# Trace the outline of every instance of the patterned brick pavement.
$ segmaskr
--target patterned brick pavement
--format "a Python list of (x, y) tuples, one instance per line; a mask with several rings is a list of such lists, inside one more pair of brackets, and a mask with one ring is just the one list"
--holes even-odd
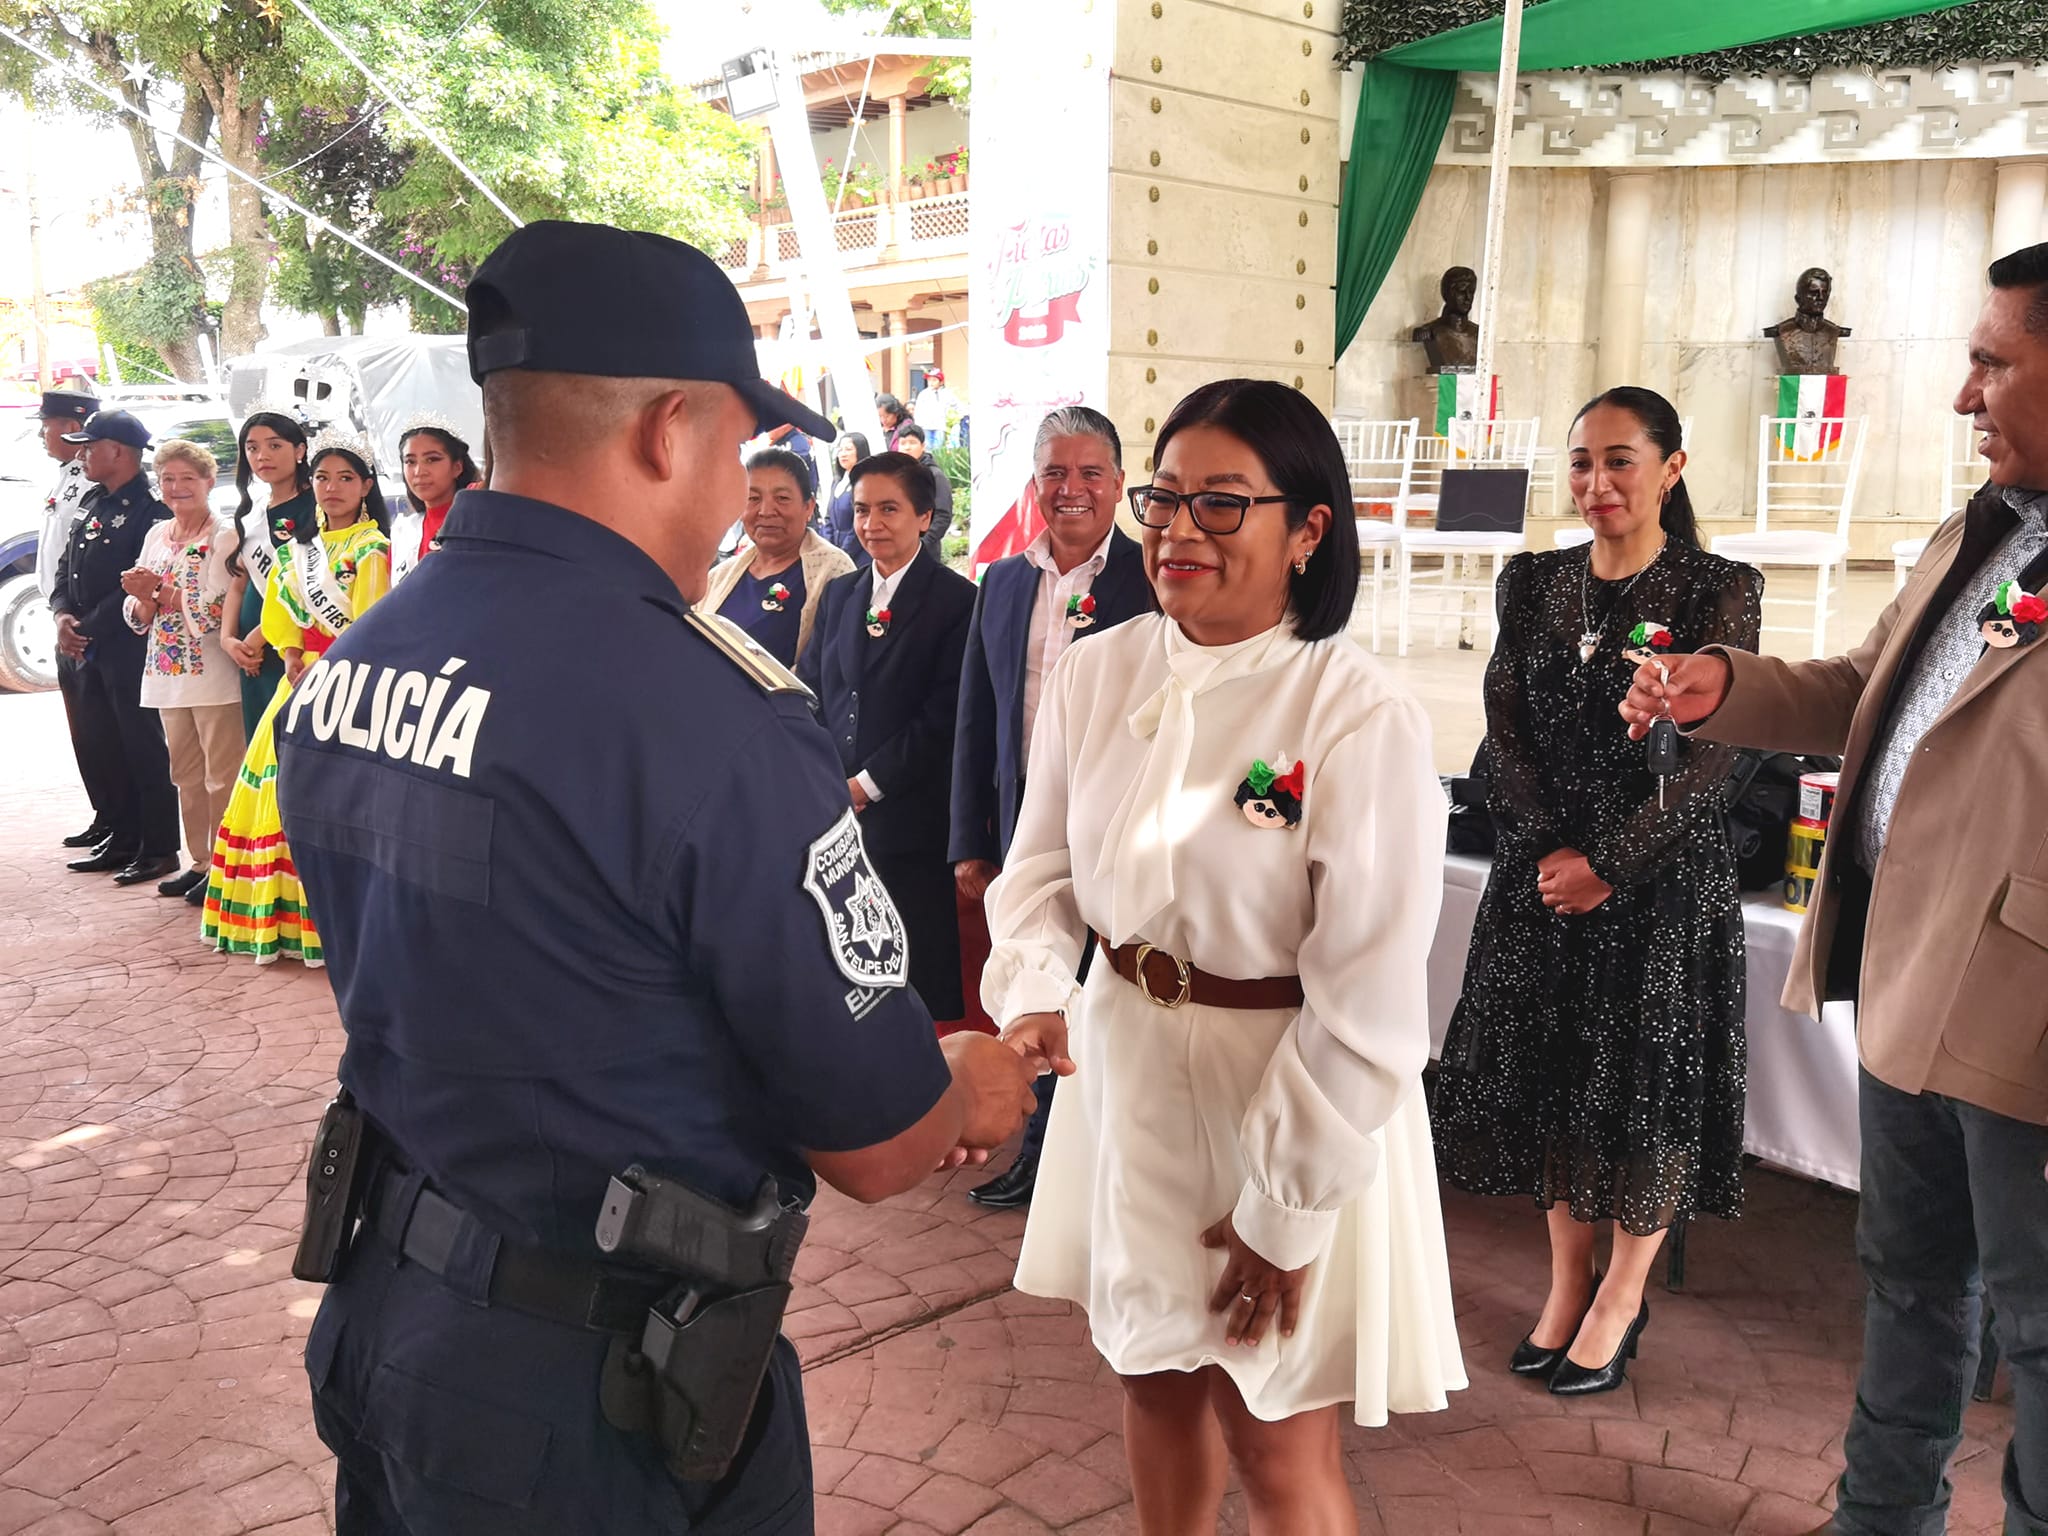
[[(0, 1536), (316, 1536), (330, 1529), (327, 1460), (310, 1427), (299, 1353), (318, 1290), (289, 1279), (302, 1149), (330, 1086), (341, 1035), (324, 981), (287, 964), (265, 972), (200, 951), (188, 908), (63, 871), (56, 839), (83, 822), (55, 696), (0, 696)], [(1630, 1386), (1608, 1398), (1566, 1405), (1506, 1374), (1501, 1361), (1532, 1318), (1544, 1272), (1540, 1222), (1501, 1203), (1451, 1198), (1446, 1208), (1472, 1386), (1447, 1412), (1345, 1437), (1364, 1532), (1376, 1536), (1792, 1536), (1816, 1523), (1836, 1469), (1858, 1346), (1858, 1289), (1851, 1252), (1852, 1200), (1791, 1179), (1758, 1172), (1747, 1219), (1694, 1234), (1688, 1295), (1652, 1295), (1654, 1318)], [(963, 1198), (963, 1174), (873, 1210), (821, 1199), (789, 1328), (804, 1354), (823, 1536), (1016, 1536), (1053, 1531), (1099, 1536), (1133, 1532), (1116, 1391), (1072, 1309), (1007, 1289), (1023, 1218), (981, 1213)], [(1989, 1536), (1999, 1527), (1998, 1450), (2010, 1428), (2009, 1399), (1971, 1410), (1951, 1530)], [(1225, 1528), (1246, 1529), (1235, 1498)]]

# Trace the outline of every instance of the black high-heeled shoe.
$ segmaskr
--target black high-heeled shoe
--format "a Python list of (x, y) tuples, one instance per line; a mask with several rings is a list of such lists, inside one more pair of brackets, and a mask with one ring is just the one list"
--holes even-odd
[[(1517, 1346), (1510, 1357), (1509, 1368), (1513, 1374), (1534, 1377), (1549, 1377), (1565, 1359), (1570, 1341), (1564, 1347), (1546, 1348), (1533, 1344), (1533, 1329)], [(1593, 1281), (1593, 1297), (1597, 1297), (1604, 1275), (1596, 1270)], [(1573, 1334), (1582, 1326), (1586, 1315), (1583, 1311), (1578, 1323), (1574, 1325)], [(1590, 1298), (1586, 1309), (1590, 1311), (1592, 1303)]]
[(1617, 1389), (1626, 1378), (1627, 1361), (1636, 1355), (1640, 1338), (1649, 1321), (1649, 1308), (1645, 1299), (1636, 1318), (1625, 1333), (1612, 1358), (1600, 1367), (1584, 1367), (1566, 1357), (1559, 1362), (1548, 1387), (1552, 1394), (1569, 1396), (1597, 1394)]

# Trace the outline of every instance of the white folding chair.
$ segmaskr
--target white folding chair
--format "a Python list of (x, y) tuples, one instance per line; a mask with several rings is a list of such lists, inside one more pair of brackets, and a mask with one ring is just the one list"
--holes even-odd
[[(1557, 529), (1554, 533), (1554, 546), (1558, 548), (1578, 547), (1590, 543), (1593, 537), (1592, 531), (1581, 522)], [(1681, 427), (1681, 442), (1689, 449), (1692, 442), (1693, 417), (1682, 418)]]
[[(1404, 421), (1376, 421), (1357, 419), (1333, 419), (1331, 423), (1344, 454), (1348, 470), (1362, 567), (1369, 572), (1371, 641), (1373, 651), (1380, 651), (1382, 578), (1389, 573), (1407, 517), (1407, 499), (1419, 422), (1414, 418)], [(1381, 506), (1388, 510), (1384, 518), (1375, 510)]]
[[(1467, 597), (1476, 597), (1485, 618), (1490, 646), (1499, 626), (1492, 594), (1505, 560), (1525, 547), (1526, 531), (1511, 533), (1451, 533), (1408, 526), (1401, 531), (1398, 556), (1397, 654), (1408, 655), (1417, 586), (1428, 583), (1433, 600), (1423, 615), (1434, 619), (1432, 642), (1441, 644), (1444, 623), (1454, 619), (1462, 626)], [(1540, 429), (1540, 418), (1452, 422), (1450, 435), (1433, 441), (1443, 444), (1442, 456), (1433, 462), (1435, 485), (1429, 492), (1411, 494), (1408, 510), (1435, 509), (1440, 499), (1442, 472), (1449, 468), (1494, 468), (1530, 470)], [(1417, 555), (1436, 555), (1442, 563), (1432, 572), (1418, 573), (1415, 562)], [(1482, 583), (1465, 575), (1474, 559), (1491, 571), (1491, 580)], [(1421, 439), (1416, 458), (1418, 484), (1422, 476)]]
[[(1757, 566), (1790, 566), (1814, 571), (1813, 596), (1777, 597), (1766, 588), (1765, 606), (1813, 607), (1811, 625), (1763, 625), (1765, 633), (1810, 634), (1814, 658), (1826, 655), (1826, 626), (1834, 611), (1835, 588), (1846, 578), (1849, 526), (1859, 483), (1867, 418), (1783, 418), (1767, 416), (1760, 418), (1756, 524), (1754, 532), (1715, 538), (1712, 552)], [(1832, 516), (1832, 531), (1772, 528), (1770, 519), (1793, 514)]]
[[(1981, 437), (1970, 416), (1955, 417), (1943, 442), (1943, 468), (1944, 490), (1941, 515), (1944, 520), (1963, 511), (1987, 477), (1985, 463), (1980, 453)], [(1895, 592), (1903, 589), (1911, 572), (1925, 551), (1929, 540), (1924, 537), (1895, 542), (1891, 549), (1895, 574)]]

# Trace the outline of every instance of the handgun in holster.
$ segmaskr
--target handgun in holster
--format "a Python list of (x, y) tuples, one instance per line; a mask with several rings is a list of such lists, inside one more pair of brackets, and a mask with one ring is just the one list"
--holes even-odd
[(809, 1221), (799, 1201), (782, 1199), (774, 1179), (764, 1177), (749, 1208), (744, 1212), (636, 1165), (611, 1180), (595, 1234), (600, 1250), (676, 1277), (679, 1283), (650, 1310), (638, 1339), (616, 1339), (606, 1360), (601, 1390), (602, 1411), (615, 1428), (653, 1435), (671, 1475), (688, 1482), (723, 1479), (743, 1447), (791, 1292), (790, 1276)]
[(348, 1247), (368, 1186), (367, 1154), (371, 1137), (367, 1118), (345, 1087), (327, 1107), (317, 1131), (308, 1161), (304, 1221), (291, 1272), (299, 1280), (321, 1283), (333, 1281)]

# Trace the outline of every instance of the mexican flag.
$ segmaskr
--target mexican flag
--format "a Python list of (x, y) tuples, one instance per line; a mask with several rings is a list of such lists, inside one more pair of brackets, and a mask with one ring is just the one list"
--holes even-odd
[(1451, 423), (1456, 420), (1477, 421), (1493, 420), (1498, 410), (1498, 378), (1483, 380), (1475, 373), (1443, 373), (1438, 375), (1438, 398), (1434, 435), (1449, 436)]
[(1842, 434), (1841, 420), (1846, 414), (1846, 377), (1841, 375), (1780, 375), (1777, 417), (1800, 421), (1801, 425), (1780, 428), (1782, 445), (1789, 458), (1809, 462), (1821, 459), (1839, 446)]

